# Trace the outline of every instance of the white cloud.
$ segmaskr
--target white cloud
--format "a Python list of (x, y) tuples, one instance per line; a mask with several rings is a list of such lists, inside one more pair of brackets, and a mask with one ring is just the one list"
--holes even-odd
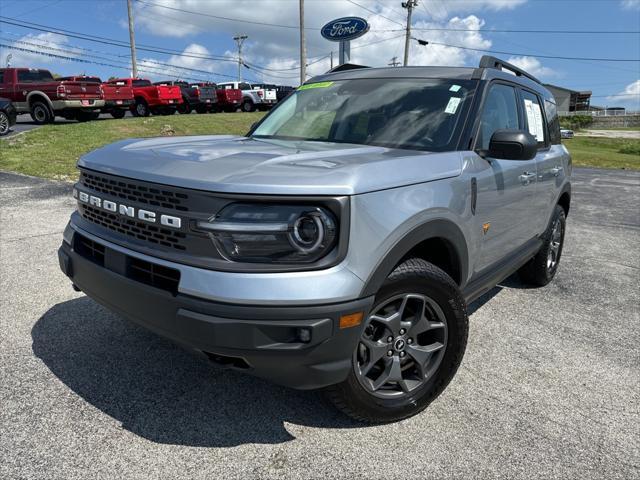
[(640, 0), (624, 0), (620, 3), (624, 9), (640, 9)]
[[(255, 1), (239, 0), (226, 3), (222, 9), (220, 2), (204, 2), (197, 0), (154, 0), (154, 3), (181, 10), (199, 12), (200, 16), (143, 3), (138, 3), (136, 24), (147, 33), (182, 38), (209, 31), (232, 36), (241, 32), (250, 35), (244, 46), (244, 58), (248, 63), (261, 68), (243, 69), (243, 76), (261, 81), (296, 85), (299, 80), (298, 61), (299, 57), (297, 28), (280, 28), (262, 25), (231, 22), (206, 16), (211, 15), (296, 27), (298, 23), (298, 2), (293, 0), (260, 0), (260, 8), (255, 8)], [(330, 66), (329, 52), (333, 50), (336, 63), (338, 44), (322, 39), (316, 28), (334, 18), (349, 15), (363, 16), (368, 19), (372, 29), (366, 35), (352, 42), (351, 62), (375, 66), (386, 66), (394, 56), (402, 60), (404, 49), (404, 11), (399, 5), (371, 0), (360, 0), (361, 5), (378, 13), (372, 13), (347, 2), (333, 2), (315, 1), (306, 3), (306, 23), (309, 29), (306, 34), (309, 63), (308, 72), (311, 76), (326, 72)], [(464, 0), (453, 2), (428, 2), (414, 11), (415, 36), (431, 42), (428, 46), (421, 46), (412, 40), (410, 48), (410, 63), (416, 65), (475, 65), (481, 53), (438, 44), (458, 45), (464, 47), (488, 49), (492, 43), (478, 30), (484, 26), (484, 21), (476, 15), (455, 15), (461, 12), (506, 9), (522, 4), (526, 0)], [(216, 72), (235, 73), (228, 62), (214, 62), (214, 66), (203, 69)], [(444, 27), (468, 31), (417, 30)], [(235, 59), (237, 52), (231, 51), (224, 54)]]
[(72, 61), (50, 56), (29, 52), (29, 50), (36, 51), (46, 54), (74, 58), (81, 56), (81, 51), (68, 45), (68, 37), (59, 34), (51, 33), (41, 33), (39, 34), (30, 34), (17, 38), (11, 43), (9, 48), (3, 47), (0, 51), (0, 57), (4, 65), (7, 56), (11, 53), (11, 65), (14, 66), (26, 67), (51, 66), (55, 72), (55, 65), (64, 64), (68, 64)]
[(533, 75), (540, 78), (549, 78), (558, 76), (558, 72), (548, 67), (543, 66), (541, 62), (537, 58), (528, 56), (520, 56), (518, 57), (510, 57), (507, 61)]
[(620, 92), (616, 95), (607, 97), (607, 100), (612, 104), (620, 106), (625, 106), (629, 109), (636, 110), (640, 110), (640, 78), (626, 86), (624, 90)]

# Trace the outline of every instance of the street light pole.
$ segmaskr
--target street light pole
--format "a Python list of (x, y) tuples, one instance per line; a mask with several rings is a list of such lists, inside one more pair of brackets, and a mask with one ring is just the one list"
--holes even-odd
[(247, 35), (237, 35), (232, 38), (236, 41), (238, 49), (238, 82), (242, 82), (242, 68), (243, 64), (242, 59), (242, 46), (244, 42), (248, 37)]
[(130, 42), (131, 55), (132, 71), (132, 76), (137, 79), (138, 73), (137, 67), (136, 50), (135, 43), (134, 24), (134, 20), (132, 4), (132, 0), (127, 0), (128, 19)]
[(299, 0), (299, 10), (300, 42), (300, 83), (303, 84), (306, 79), (306, 48), (305, 41), (304, 18), (304, 0)]
[(405, 39), (404, 62), (404, 66), (407, 66), (409, 62), (409, 53), (411, 33), (411, 22), (412, 12), (414, 8), (418, 5), (418, 0), (408, 0), (401, 4), (403, 8), (407, 9), (407, 13), (406, 34)]

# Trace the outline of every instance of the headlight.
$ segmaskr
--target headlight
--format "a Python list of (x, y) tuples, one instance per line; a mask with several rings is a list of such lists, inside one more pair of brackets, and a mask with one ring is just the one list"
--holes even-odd
[(337, 241), (337, 223), (333, 214), (324, 207), (297, 205), (239, 204), (228, 205), (217, 215), (206, 221), (197, 222), (197, 228), (208, 232), (220, 254), (228, 260), (238, 262), (261, 263), (313, 263), (328, 254), (335, 248)]

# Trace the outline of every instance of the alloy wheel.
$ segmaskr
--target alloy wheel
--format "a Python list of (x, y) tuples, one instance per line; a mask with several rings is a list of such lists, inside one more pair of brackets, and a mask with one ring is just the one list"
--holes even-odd
[(369, 316), (358, 346), (354, 354), (353, 364), (358, 382), (370, 393), (381, 398), (400, 397), (409, 395), (430, 380), (442, 361), (447, 346), (448, 329), (444, 312), (434, 300), (422, 294), (409, 293), (396, 296), (386, 300), (374, 308), (373, 313)]
[(556, 268), (559, 260), (563, 236), (563, 227), (562, 223), (560, 219), (556, 219), (552, 230), (550, 246), (548, 255), (547, 260), (547, 270), (552, 271)]
[(0, 135), (5, 135), (9, 130), (9, 120), (7, 116), (4, 112), (0, 112)]

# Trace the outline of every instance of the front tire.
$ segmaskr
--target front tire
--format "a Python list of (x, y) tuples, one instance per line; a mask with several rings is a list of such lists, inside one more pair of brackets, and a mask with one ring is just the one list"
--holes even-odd
[(400, 420), (415, 415), (424, 409), (443, 391), (458, 369), (466, 347), (468, 331), (468, 320), (465, 301), (457, 285), (445, 272), (422, 259), (412, 258), (400, 264), (389, 276), (377, 294), (372, 312), (367, 319), (359, 342), (354, 351), (350, 373), (345, 381), (327, 388), (328, 398), (342, 411), (356, 420), (374, 423), (382, 423)]
[(30, 111), (30, 115), (34, 122), (38, 125), (42, 125), (52, 123), (54, 119), (54, 116), (47, 104), (41, 101), (35, 101), (31, 104)]
[(553, 280), (558, 268), (562, 252), (566, 226), (566, 215), (564, 210), (560, 205), (556, 205), (549, 225), (542, 237), (543, 245), (535, 256), (519, 270), (519, 277), (526, 283), (535, 286), (545, 286)]
[(121, 119), (125, 117), (126, 111), (123, 109), (115, 109), (110, 112), (111, 116), (116, 119)]

